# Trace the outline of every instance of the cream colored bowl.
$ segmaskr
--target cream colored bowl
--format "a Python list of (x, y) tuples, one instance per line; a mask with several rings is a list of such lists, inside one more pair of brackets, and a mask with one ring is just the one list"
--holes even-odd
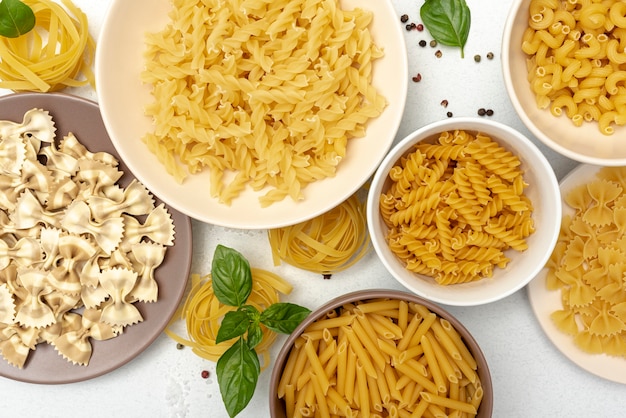
[[(535, 145), (527, 138), (512, 128), (499, 123), (477, 118), (452, 118), (428, 125), (412, 133), (397, 144), (384, 159), (372, 180), (367, 202), (367, 218), (369, 231), (374, 248), (380, 259), (392, 276), (408, 289), (420, 296), (432, 301), (449, 305), (465, 306), (486, 304), (503, 298), (519, 290), (535, 277), (545, 264), (556, 243), (559, 233), (562, 209), (559, 187), (556, 177), (548, 161)], [(389, 188), (388, 173), (400, 158), (410, 152), (415, 144), (437, 137), (442, 131), (464, 130), (471, 133), (480, 132), (490, 137), (520, 159), (525, 181), (528, 185), (524, 192), (533, 204), (533, 216), (535, 232), (526, 239), (529, 248), (522, 252), (507, 249), (506, 255), (511, 259), (506, 268), (494, 268), (492, 277), (466, 283), (442, 285), (430, 277), (409, 271), (396, 255), (390, 250), (386, 239), (388, 228), (381, 217), (379, 205), (381, 193)]]
[(521, 49), (523, 34), (527, 27), (530, 0), (514, 0), (512, 4), (504, 29), (502, 48), (502, 60), (503, 74), (507, 92), (518, 115), (526, 126), (538, 139), (558, 153), (574, 160), (594, 165), (615, 166), (626, 165), (626, 126), (617, 126), (613, 135), (605, 135), (601, 133), (596, 122), (585, 123), (579, 127), (575, 126), (569, 118), (564, 115), (558, 117), (553, 115), (548, 109), (541, 109), (537, 107), (535, 95), (530, 87), (526, 62), (528, 57)]

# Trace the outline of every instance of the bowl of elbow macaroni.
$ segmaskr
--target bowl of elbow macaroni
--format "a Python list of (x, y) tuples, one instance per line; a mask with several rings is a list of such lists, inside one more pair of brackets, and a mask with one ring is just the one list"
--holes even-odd
[(288, 338), (277, 356), (270, 380), (270, 412), (272, 418), (289, 418), (295, 416), (457, 416), (491, 417), (493, 406), (492, 380), (486, 360), (477, 342), (460, 321), (436, 304), (413, 294), (401, 291), (372, 289), (352, 292), (331, 300), (310, 314)]
[(367, 220), (373, 247), (390, 274), (409, 290), (428, 300), (449, 305), (464, 306), (478, 305), (497, 301), (524, 287), (543, 268), (558, 238), (562, 210), (558, 182), (550, 164), (533, 142), (517, 131), (501, 123), (471, 117), (449, 119), (429, 124), (404, 138), (386, 156), (372, 179), (367, 201)]
[(626, 132), (626, 52), (624, 48), (626, 40), (626, 2), (615, 0), (601, 2), (517, 0), (512, 4), (505, 26), (502, 47), (502, 62), (505, 85), (516, 112), (529, 130), (542, 142), (557, 152), (574, 160), (595, 165), (618, 166), (626, 164), (626, 143), (623, 139)]

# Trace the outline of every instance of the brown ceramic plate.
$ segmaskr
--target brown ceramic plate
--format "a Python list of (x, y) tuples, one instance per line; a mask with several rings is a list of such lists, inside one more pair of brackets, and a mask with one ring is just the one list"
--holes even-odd
[[(92, 341), (93, 353), (88, 366), (74, 365), (64, 359), (48, 344), (40, 344), (31, 352), (23, 369), (19, 369), (8, 364), (4, 359), (0, 358), (0, 376), (16, 380), (33, 383), (52, 384), (68, 383), (86, 380), (105, 374), (127, 363), (144, 351), (161, 333), (175, 312), (184, 293), (190, 269), (192, 252), (192, 235), (190, 218), (168, 207), (175, 226), (175, 246), (168, 247), (165, 260), (156, 271), (155, 277), (159, 285), (159, 297), (156, 303), (136, 303), (144, 318), (144, 322), (128, 327), (124, 334), (107, 341)], [(70, 131), (92, 152), (105, 151), (120, 159), (109, 138), (96, 103), (76, 96), (56, 93), (19, 93), (0, 97), (0, 119), (21, 122), (24, 113), (34, 107), (50, 111), (57, 128), (57, 138), (61, 138)], [(119, 167), (125, 173), (118, 183), (126, 186), (134, 177), (121, 159)]]

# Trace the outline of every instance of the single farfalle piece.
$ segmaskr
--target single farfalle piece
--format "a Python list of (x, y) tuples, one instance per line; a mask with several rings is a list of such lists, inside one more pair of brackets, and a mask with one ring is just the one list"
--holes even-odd
[(55, 322), (56, 318), (51, 308), (44, 302), (43, 297), (51, 292), (52, 290), (48, 283), (48, 278), (49, 272), (35, 268), (23, 268), (18, 270), (18, 279), (21, 284), (28, 292), (24, 301), (18, 306), (15, 318), (17, 323), (24, 326), (36, 328), (41, 328), (49, 325)]
[(52, 173), (53, 177), (57, 180), (59, 180), (74, 176), (77, 172), (79, 167), (78, 159), (76, 157), (60, 151), (52, 144), (49, 146), (45, 146), (41, 148), (39, 154), (44, 157), (46, 162), (45, 165)]
[(40, 202), (30, 190), (26, 188), (18, 198), (14, 211), (10, 215), (11, 220), (17, 229), (25, 229), (32, 228), (38, 225), (60, 227), (63, 213), (59, 211), (49, 211), (45, 209)]
[(125, 225), (125, 234), (122, 246), (129, 247), (141, 241), (144, 237), (156, 243), (166, 246), (170, 246), (174, 244), (175, 228), (171, 215), (167, 210), (163, 204), (159, 204), (156, 208), (149, 213), (142, 224), (137, 218), (129, 216), (123, 216)]
[(94, 160), (81, 159), (79, 162), (79, 170), (73, 178), (80, 188), (85, 200), (90, 197), (96, 195), (100, 195), (102, 189), (116, 184), (124, 173), (114, 166)]
[(587, 210), (584, 212), (583, 217), (584, 221), (595, 226), (603, 226), (612, 222), (613, 218), (613, 211), (607, 206), (622, 193), (623, 189), (619, 184), (613, 182), (601, 180), (596, 180), (587, 184), (587, 190), (593, 201)]
[(42, 260), (43, 256), (42, 250), (40, 244), (36, 239), (28, 237), (22, 237), (13, 246), (9, 246), (4, 240), (0, 239), (0, 269), (4, 269), (13, 261), (18, 266), (22, 266), (26, 267)]
[(144, 302), (156, 302), (158, 295), (158, 285), (154, 277), (154, 272), (157, 267), (160, 266), (164, 259), (166, 251), (165, 247), (159, 244), (145, 242), (133, 245), (131, 252), (137, 264), (138, 278), (137, 282), (130, 295), (133, 299)]
[(33, 137), (42, 142), (53, 143), (56, 133), (56, 128), (53, 120), (48, 111), (41, 109), (35, 108), (29, 110), (24, 114), (22, 122), (18, 123), (10, 121), (0, 121), (0, 137), (10, 137), (14, 136), (23, 137)]
[(67, 209), (60, 223), (62, 227), (71, 233), (79, 235), (82, 234), (88, 234), (92, 236), (103, 251), (108, 254), (112, 253), (118, 246), (124, 233), (124, 223), (122, 218), (120, 217), (106, 219), (101, 222), (92, 221), (91, 210), (85, 201), (74, 201)]
[(0, 284), (0, 323), (8, 324), (12, 324), (14, 322), (15, 312), (15, 304), (11, 293), (6, 283), (2, 283), (4, 284)]
[(135, 216), (148, 214), (154, 207), (154, 201), (148, 190), (139, 182), (133, 179), (129, 185), (123, 191), (123, 198), (119, 201), (114, 201), (108, 198), (99, 196), (92, 196), (87, 199), (89, 205), (94, 219), (99, 220), (120, 216), (123, 214), (135, 215)]
[(128, 301), (129, 294), (135, 286), (138, 276), (136, 272), (126, 269), (115, 268), (103, 271), (100, 278), (100, 283), (103, 288), (109, 295), (109, 299), (103, 303), (102, 310), (102, 321), (111, 325), (127, 326), (141, 322), (143, 318), (137, 307)]
[(51, 211), (62, 210), (66, 208), (71, 202), (77, 198), (80, 190), (78, 185), (70, 178), (66, 178), (60, 180), (52, 185), (48, 193), (46, 204), (46, 209)]
[(74, 134), (70, 132), (59, 142), (58, 150), (63, 153), (71, 156), (79, 160), (89, 160), (98, 161), (107, 165), (116, 167), (119, 163), (117, 159), (112, 154), (105, 152), (100, 152), (92, 153), (82, 144), (79, 141)]
[(56, 322), (53, 324), (40, 330), (40, 336), (41, 340), (49, 344), (53, 344), (54, 340), (64, 333), (77, 330), (81, 328), (82, 317), (79, 313), (68, 311), (60, 315)]
[(11, 365), (20, 369), (23, 368), (30, 353), (30, 349), (22, 340), (19, 333), (20, 328), (16, 325), (4, 326), (0, 323), (0, 353), (5, 360)]
[(54, 182), (51, 172), (42, 164), (38, 160), (28, 159), (24, 163), (22, 169), (21, 176), (23, 188), (28, 189), (36, 193), (41, 193), (47, 195)]
[(53, 345), (57, 352), (64, 358), (74, 364), (84, 365), (88, 364), (92, 354), (92, 346), (89, 338), (100, 340), (104, 340), (112, 338), (116, 335), (111, 325), (101, 322), (102, 311), (91, 309), (85, 309), (82, 316), (81, 326), (78, 330), (74, 330), (63, 333), (53, 341)]
[(0, 173), (4, 175), (18, 176), (20, 173), (24, 162), (26, 158), (26, 148), (24, 143), (20, 138), (14, 137), (10, 137), (6, 138), (0, 138)]
[(60, 292), (70, 295), (79, 295), (82, 287), (81, 276), (82, 269), (85, 263), (96, 255), (99, 250), (91, 241), (84, 237), (75, 235), (64, 235), (59, 238), (58, 245), (58, 258), (51, 270), (50, 285)]

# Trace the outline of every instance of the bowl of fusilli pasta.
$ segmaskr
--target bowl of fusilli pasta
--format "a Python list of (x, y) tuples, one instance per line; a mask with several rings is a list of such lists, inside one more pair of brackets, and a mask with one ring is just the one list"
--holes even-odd
[(519, 117), (534, 136), (556, 152), (574, 160), (594, 165), (613, 166), (626, 165), (626, 85), (626, 3), (616, 0), (589, 2), (562, 0), (514, 0), (505, 25), (502, 46), (502, 67), (507, 92)]
[(372, 180), (367, 202), (367, 220), (373, 246), (388, 271), (405, 287), (426, 299), (450, 305), (467, 306), (484, 304), (504, 298), (523, 287), (541, 271), (554, 247), (559, 233), (561, 218), (560, 192), (555, 174), (546, 158), (532, 141), (514, 129), (497, 122), (472, 117), (449, 119), (433, 123), (417, 130), (400, 141), (383, 160)]

